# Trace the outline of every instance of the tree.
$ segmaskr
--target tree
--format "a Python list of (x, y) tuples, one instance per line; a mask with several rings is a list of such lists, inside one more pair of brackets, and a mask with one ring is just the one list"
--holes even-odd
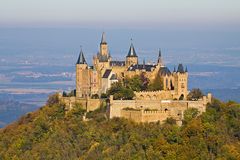
[(59, 98), (58, 93), (57, 93), (50, 95), (47, 101), (46, 105), (51, 106), (55, 104), (58, 104), (59, 102)]
[(203, 97), (203, 95), (202, 91), (198, 88), (196, 89), (192, 89), (190, 93), (188, 94), (187, 99), (190, 100), (197, 100)]
[(190, 108), (184, 111), (184, 121), (183, 121), (185, 124), (189, 122), (194, 118), (197, 117), (197, 116), (199, 113), (198, 109), (194, 108)]
[(126, 100), (131, 100), (134, 96), (134, 92), (133, 90), (128, 88), (124, 86), (123, 86), (121, 82), (115, 82), (117, 83), (113, 83), (111, 87), (107, 92), (107, 94), (108, 96), (113, 95), (113, 98), (119, 100), (121, 99)]
[(163, 78), (162, 80), (161, 76), (157, 75), (155, 79), (151, 82), (150, 83), (148, 87), (148, 90), (151, 91), (163, 90)]

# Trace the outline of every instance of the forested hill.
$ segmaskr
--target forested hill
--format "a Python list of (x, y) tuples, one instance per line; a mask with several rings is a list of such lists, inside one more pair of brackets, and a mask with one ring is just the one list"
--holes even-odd
[(139, 124), (124, 119), (116, 118), (108, 120), (103, 107), (96, 111), (87, 114), (88, 121), (81, 121), (84, 113), (78, 105), (70, 112), (66, 113), (63, 105), (58, 102), (56, 98), (51, 97), (46, 106), (42, 107), (37, 111), (30, 113), (24, 116), (16, 122), (0, 130), (0, 160), (11, 159), (40, 159), (44, 160), (51, 159), (64, 160), (77, 159), (126, 159), (146, 159), (150, 160), (157, 159), (166, 159), (170, 160), (179, 159), (240, 159), (240, 104), (232, 102), (224, 103), (217, 100), (207, 107), (207, 112), (197, 117), (196, 110), (188, 110), (185, 114), (184, 126), (180, 127), (176, 126), (173, 119), (168, 119), (165, 124), (161, 125), (159, 123)]

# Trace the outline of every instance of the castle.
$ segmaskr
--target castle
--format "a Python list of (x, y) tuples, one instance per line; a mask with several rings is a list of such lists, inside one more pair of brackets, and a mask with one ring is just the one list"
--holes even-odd
[(139, 75), (143, 75), (152, 82), (157, 76), (160, 76), (163, 84), (163, 89), (158, 91), (152, 91), (134, 92), (135, 96), (133, 100), (114, 100), (112, 95), (110, 96), (108, 106), (108, 113), (110, 118), (117, 117), (123, 117), (134, 120), (138, 122), (147, 122), (162, 121), (169, 117), (172, 117), (176, 119), (181, 120), (183, 116), (183, 111), (189, 108), (197, 108), (200, 112), (204, 112), (207, 103), (211, 102), (211, 93), (197, 101), (187, 101), (188, 89), (188, 71), (186, 66), (185, 70), (182, 64), (179, 64), (172, 72), (164, 65), (160, 49), (155, 64), (145, 64), (145, 61), (140, 65), (133, 43), (131, 43), (128, 53), (126, 54), (125, 61), (113, 61), (109, 51), (105, 33), (103, 33), (101, 39), (99, 52), (93, 57), (93, 66), (89, 66), (85, 59), (83, 51), (81, 50), (76, 65), (76, 93), (74, 97), (63, 97), (61, 94), (61, 99), (71, 108), (72, 105), (76, 103), (80, 103), (89, 111), (94, 110), (99, 107), (102, 102), (101, 98), (95, 99), (91, 98), (95, 96), (99, 97), (109, 89), (113, 83), (124, 80), (126, 78), (130, 78)]
[(160, 49), (157, 57), (156, 64), (146, 64), (143, 60), (143, 64), (139, 64), (138, 57), (133, 44), (131, 43), (129, 50), (126, 56), (125, 61), (112, 61), (112, 57), (109, 53), (108, 46), (106, 39), (105, 33), (103, 33), (100, 45), (100, 49), (98, 53), (93, 58), (93, 66), (88, 66), (86, 61), (82, 50), (81, 50), (76, 66), (76, 97), (86, 98), (96, 94), (100, 96), (102, 93), (106, 93), (106, 91), (110, 88), (112, 83), (122, 80), (127, 77), (130, 78), (136, 75), (144, 74), (150, 81), (155, 79), (158, 74), (163, 80), (163, 91), (171, 91), (172, 97), (174, 99), (186, 99), (188, 92), (188, 74), (187, 67), (184, 71), (183, 65), (179, 63), (177, 70), (176, 69), (172, 72), (164, 65)]

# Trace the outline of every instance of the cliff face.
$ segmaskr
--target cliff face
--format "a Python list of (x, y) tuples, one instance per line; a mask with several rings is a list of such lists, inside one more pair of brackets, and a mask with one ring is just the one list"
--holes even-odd
[(55, 99), (50, 99), (47, 105), (34, 112), (27, 114), (14, 123), (0, 130), (0, 159), (81, 159), (195, 159), (209, 159), (213, 158), (240, 159), (240, 105), (233, 102), (224, 103), (214, 100), (213, 102), (201, 116), (197, 117), (197, 113), (193, 110), (188, 110), (185, 114), (185, 120), (182, 127), (178, 127), (173, 119), (167, 119), (166, 123), (161, 125), (158, 123), (142, 123), (138, 124), (128, 120), (119, 118), (107, 119), (104, 106), (93, 112), (89, 112), (86, 116), (88, 121), (82, 121), (85, 111), (79, 106), (74, 106), (74, 109), (66, 113), (64, 106)]

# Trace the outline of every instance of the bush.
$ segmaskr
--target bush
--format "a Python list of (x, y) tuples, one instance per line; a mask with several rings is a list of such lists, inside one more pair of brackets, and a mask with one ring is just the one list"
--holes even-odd
[(99, 99), (99, 95), (98, 94), (94, 94), (90, 97), (93, 99)]
[(196, 89), (192, 89), (190, 93), (188, 94), (187, 99), (190, 100), (197, 100), (203, 97), (203, 95), (202, 91), (198, 88)]
[(59, 98), (58, 93), (57, 93), (50, 95), (48, 99), (46, 104), (47, 106), (51, 106), (55, 104), (59, 104), (60, 100), (59, 102)]

